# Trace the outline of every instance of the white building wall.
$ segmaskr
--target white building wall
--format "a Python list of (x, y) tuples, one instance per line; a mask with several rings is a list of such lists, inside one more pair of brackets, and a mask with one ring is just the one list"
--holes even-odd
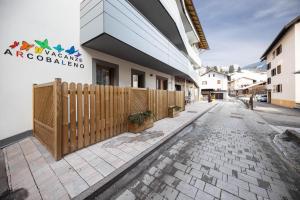
[(181, 19), (180, 13), (177, 7), (176, 1), (172, 0), (173, 1), (167, 0), (160, 0), (160, 1), (164, 6), (168, 12), (171, 17), (172, 17), (176, 24), (180, 33), (182, 39), (186, 47), (188, 54), (192, 61), (198, 65), (198, 66), (202, 66), (202, 63), (200, 58), (199, 57), (199, 56), (191, 46), (189, 42), (189, 40), (184, 28), (184, 26)]
[[(185, 55), (160, 32), (137, 10), (129, 3), (124, 0), (94, 0), (92, 1), (84, 1), (82, 4), (81, 19), (81, 32), (82, 36), (81, 43), (84, 43), (101, 34), (106, 33), (127, 44), (180, 71), (188, 75), (199, 85), (199, 76), (195, 75), (195, 72), (189, 58)], [(166, 4), (167, 9), (171, 9), (175, 13), (179, 15), (176, 19), (177, 25), (181, 31), (181, 35), (186, 41), (187, 39), (177, 6), (175, 0)], [(191, 51), (187, 50), (189, 55), (195, 54), (195, 50)], [(197, 58), (199, 63), (201, 66), (201, 61), (198, 55)], [(188, 48), (191, 48), (187, 41)]]
[[(300, 72), (300, 23), (296, 23), (298, 24), (295, 24), (295, 58), (295, 70), (296, 72)], [(300, 75), (299, 73), (295, 75), (295, 99), (296, 103), (300, 103)]]
[[(223, 75), (218, 73), (212, 72), (210, 72), (202, 76), (201, 77), (201, 89), (206, 89), (223, 90), (228, 90), (228, 80), (226, 75)], [(205, 85), (203, 85), (204, 80), (205, 81), (208, 83)], [(217, 82), (219, 79), (221, 82), (219, 85)], [(216, 76), (213, 76), (214, 75)]]
[[(267, 56), (267, 63), (271, 63), (271, 69), (267, 71), (268, 77), (271, 77), (271, 84), (268, 85), (267, 88), (272, 91), (272, 99), (294, 101), (295, 99), (295, 54), (292, 52), (295, 52), (295, 28), (291, 27), (289, 31), (285, 34), (277, 44)], [(281, 44), (282, 46), (282, 53), (277, 56), (273, 59), (272, 52)], [(281, 74), (276, 74), (275, 76), (271, 76), (271, 70), (279, 65), (281, 65)], [(282, 84), (282, 92), (273, 92), (273, 86), (278, 84)]]
[(253, 80), (252, 79), (244, 78), (240, 78), (234, 81), (234, 90), (237, 90), (253, 84)]
[[(93, 72), (92, 63), (93, 58), (113, 63), (119, 65), (119, 82), (120, 86), (130, 86), (130, 74), (131, 68), (137, 69), (145, 72), (146, 78), (146, 87), (152, 88), (156, 88), (156, 75), (160, 75), (169, 79), (169, 89), (174, 89), (174, 77), (168, 75), (103, 53), (80, 47), (80, 4), (81, 0), (53, 0), (49, 1), (29, 0), (24, 1), (14, 0), (2, 0), (0, 3), (0, 39), (0, 64), (1, 68), (0, 79), (0, 89), (1, 93), (0, 104), (0, 140), (28, 130), (32, 129), (32, 84), (37, 83), (43, 83), (52, 81), (56, 78), (62, 78), (64, 81), (71, 82), (92, 83)], [(27, 58), (23, 58), (9, 55), (4, 53), (9, 47), (13, 41), (26, 41), (34, 45), (34, 40), (43, 40), (48, 37), (50, 46), (60, 44), (64, 47), (69, 47), (73, 45), (78, 49), (82, 56), (84, 68), (67, 66), (43, 61), (31, 60)], [(34, 54), (33, 48), (28, 51)], [(42, 12), (40, 8), (46, 8)], [(42, 55), (45, 56), (45, 50)]]

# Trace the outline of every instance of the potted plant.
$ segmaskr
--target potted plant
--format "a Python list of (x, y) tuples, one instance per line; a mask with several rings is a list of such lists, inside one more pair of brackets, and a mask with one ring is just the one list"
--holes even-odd
[(128, 122), (129, 120), (128, 127), (128, 131), (131, 132), (136, 133), (141, 132), (146, 129), (153, 127), (153, 121), (152, 112), (150, 111), (145, 111), (147, 112), (142, 112), (133, 114), (128, 117)]
[(181, 107), (177, 106), (170, 106), (168, 109), (168, 117), (174, 118), (174, 117), (178, 116), (181, 109)]

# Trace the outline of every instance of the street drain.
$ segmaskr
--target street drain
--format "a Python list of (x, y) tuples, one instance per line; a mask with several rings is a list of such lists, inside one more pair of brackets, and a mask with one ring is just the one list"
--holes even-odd
[(197, 111), (186, 111), (189, 113), (197, 113)]
[(243, 117), (237, 116), (235, 116), (231, 115), (230, 118), (234, 118), (243, 119)]

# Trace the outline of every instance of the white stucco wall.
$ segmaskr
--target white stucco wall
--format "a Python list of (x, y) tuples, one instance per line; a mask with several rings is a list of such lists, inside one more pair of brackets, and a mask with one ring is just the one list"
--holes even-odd
[[(295, 99), (295, 52), (295, 28), (291, 27), (288, 31), (275, 46), (270, 52), (267, 56), (267, 63), (271, 63), (271, 69), (267, 71), (268, 77), (271, 77), (271, 84), (267, 85), (267, 89), (272, 90), (272, 94), (271, 98), (274, 99), (287, 100), (294, 101)], [(282, 46), (282, 53), (277, 56), (273, 59), (272, 52), (281, 44)], [(281, 74), (276, 74), (275, 76), (271, 76), (271, 70), (279, 65), (281, 65)], [(278, 84), (282, 84), (282, 92), (273, 92), (273, 86)]]
[(253, 80), (251, 79), (246, 78), (242, 77), (244, 78), (240, 78), (234, 81), (234, 90), (237, 90), (253, 84)]
[[(300, 72), (300, 23), (296, 23), (298, 24), (295, 24), (295, 70), (296, 72)], [(300, 74), (296, 74), (295, 77), (295, 99), (296, 103), (300, 103)]]
[[(131, 68), (137, 69), (145, 72), (146, 78), (146, 87), (152, 88), (156, 88), (156, 75), (165, 76), (169, 81), (169, 89), (174, 89), (174, 77), (150, 69), (100, 52), (80, 47), (80, 4), (81, 0), (53, 0), (49, 1), (29, 0), (24, 1), (14, 0), (2, 0), (0, 3), (0, 62), (1, 69), (0, 78), (0, 89), (1, 93), (0, 104), (0, 140), (28, 130), (32, 129), (32, 84), (37, 83), (43, 83), (53, 81), (56, 77), (68, 82), (72, 82), (92, 83), (92, 60), (93, 58), (113, 63), (119, 65), (119, 86), (130, 86), (131, 82), (130, 78)], [(79, 50), (85, 68), (67, 66), (38, 60), (18, 57), (15, 56), (15, 49), (10, 49), (9, 45), (14, 41), (26, 41), (33, 45), (35, 40), (43, 40), (48, 37), (50, 47), (60, 44), (64, 47), (67, 48), (73, 45)], [(28, 52), (24, 51), (24, 55), (31, 53), (36, 56), (32, 47)], [(9, 48), (13, 54), (12, 56), (3, 53)], [(41, 54), (46, 57), (45, 51)]]
[[(226, 75), (224, 75), (214, 72), (209, 72), (209, 73), (202, 75), (200, 79), (201, 81), (201, 89), (210, 89), (219, 90), (217, 89), (224, 90), (228, 91), (228, 80)], [(207, 83), (207, 85), (203, 85), (203, 81), (206, 81)], [(221, 82), (219, 85), (217, 82), (219, 79)], [(216, 76), (213, 76), (214, 75)]]

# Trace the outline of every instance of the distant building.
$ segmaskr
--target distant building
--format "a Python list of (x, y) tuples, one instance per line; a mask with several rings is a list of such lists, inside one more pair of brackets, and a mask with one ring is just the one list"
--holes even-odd
[(241, 77), (234, 80), (230, 80), (228, 83), (229, 93), (231, 96), (235, 96), (239, 93), (237, 92), (242, 89), (247, 87), (248, 86), (256, 83), (256, 80), (251, 78), (245, 77)]
[(299, 75), (300, 67), (300, 15), (283, 27), (283, 28), (279, 33), (274, 40), (262, 55), (261, 60), (266, 60), (268, 65), (267, 67), (268, 71), (267, 73), (268, 77), (267, 84), (268, 82), (268, 102), (278, 105), (291, 108), (300, 107), (300, 73)]
[(237, 90), (236, 91), (236, 95), (239, 96), (244, 96), (262, 94), (267, 94), (267, 91), (266, 82), (260, 82), (258, 83), (254, 83), (245, 87), (241, 88)]
[(226, 99), (228, 95), (228, 77), (226, 74), (212, 70), (211, 70), (207, 72), (203, 74), (202, 74), (200, 79), (201, 81), (201, 94), (202, 94), (204, 98), (208, 96), (209, 93), (215, 96), (216, 99)]
[(230, 79), (228, 83), (229, 93), (229, 95), (234, 96), (241, 95), (241, 93), (239, 91), (251, 85), (258, 83), (266, 82), (267, 80), (267, 76), (266, 72), (255, 72), (244, 70), (243, 72), (239, 73), (234, 73), (230, 74)]

